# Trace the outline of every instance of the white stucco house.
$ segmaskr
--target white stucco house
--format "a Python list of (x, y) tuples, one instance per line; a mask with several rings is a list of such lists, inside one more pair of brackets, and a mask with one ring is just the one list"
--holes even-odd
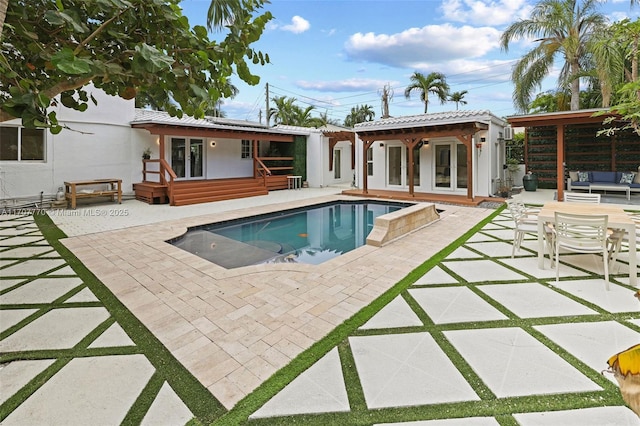
[(488, 197), (495, 194), (501, 181), (505, 180), (505, 152), (504, 145), (507, 122), (488, 111), (452, 111), (390, 118), (356, 124), (356, 183), (360, 191), (366, 193), (370, 190), (392, 191), (413, 196), (418, 193), (458, 196), (470, 200), (480, 197)]
[[(210, 117), (202, 119), (172, 117), (163, 112), (136, 109), (133, 101), (107, 95), (99, 89), (89, 88), (90, 92), (99, 103), (82, 113), (59, 105), (56, 110), (59, 121), (66, 128), (56, 136), (43, 129), (23, 129), (19, 119), (0, 123), (0, 201), (6, 204), (52, 199), (66, 181), (101, 179), (122, 179), (122, 193), (149, 202), (168, 202), (178, 205), (265, 194), (270, 190), (287, 188), (287, 176), (296, 175), (313, 187), (327, 186), (352, 182), (354, 165), (353, 146), (355, 134), (347, 129), (335, 128), (316, 129), (290, 126), (268, 127), (256, 122)], [(151, 153), (151, 159), (143, 161), (142, 154), (147, 148)]]

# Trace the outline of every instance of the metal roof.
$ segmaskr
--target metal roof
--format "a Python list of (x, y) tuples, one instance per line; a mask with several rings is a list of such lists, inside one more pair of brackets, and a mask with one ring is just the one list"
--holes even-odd
[(231, 131), (279, 134), (292, 135), (290, 134), (307, 135), (310, 133), (297, 130), (286, 130), (272, 127), (268, 127), (260, 123), (243, 120), (239, 120), (216, 117), (207, 117), (203, 119), (197, 119), (186, 115), (181, 118), (170, 116), (167, 112), (142, 109), (136, 109), (134, 118), (130, 125), (140, 125), (149, 124), (164, 125), (180, 127), (189, 127), (205, 129), (227, 130)]
[(355, 125), (356, 132), (363, 132), (383, 130), (442, 125), (470, 122), (481, 122), (488, 123), (489, 121), (496, 120), (504, 122), (502, 119), (497, 117), (487, 110), (461, 110), (456, 111), (432, 113), (408, 116), (394, 117), (387, 118), (375, 121), (362, 122)]

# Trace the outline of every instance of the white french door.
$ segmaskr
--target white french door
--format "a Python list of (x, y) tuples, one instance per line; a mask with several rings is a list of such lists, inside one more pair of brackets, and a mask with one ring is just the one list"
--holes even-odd
[(434, 148), (434, 172), (435, 176), (434, 185), (436, 189), (448, 189), (452, 190), (459, 189), (467, 188), (467, 175), (468, 171), (467, 160), (467, 148), (464, 144), (453, 142), (444, 144), (435, 144)]
[[(409, 178), (410, 167), (408, 166), (409, 156), (409, 149), (403, 145), (389, 145), (387, 148), (387, 186), (396, 186), (407, 187), (409, 183), (410, 176)], [(413, 154), (413, 172), (414, 186), (420, 186), (420, 146), (415, 146)]]
[(202, 178), (204, 175), (204, 139), (171, 138), (171, 166), (178, 178), (187, 179)]

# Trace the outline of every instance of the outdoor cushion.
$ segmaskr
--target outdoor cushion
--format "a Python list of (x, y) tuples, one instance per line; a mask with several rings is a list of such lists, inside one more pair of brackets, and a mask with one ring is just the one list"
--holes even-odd
[(581, 186), (588, 187), (590, 186), (590, 182), (588, 181), (572, 181), (571, 184), (573, 186)]
[(640, 188), (640, 183), (631, 183), (633, 184), (628, 185), (632, 188)]
[(589, 172), (579, 172), (577, 173), (578, 177), (578, 182), (589, 182)]
[(574, 182), (578, 181), (578, 171), (569, 171), (569, 176), (572, 182)]
[(614, 172), (593, 171), (592, 173), (591, 171), (591, 182), (610, 183), (618, 183), (619, 181), (620, 180), (616, 180), (616, 172), (615, 172)]
[(619, 183), (624, 184), (629, 184), (633, 183), (634, 177), (635, 177), (635, 173), (622, 173), (622, 175)]

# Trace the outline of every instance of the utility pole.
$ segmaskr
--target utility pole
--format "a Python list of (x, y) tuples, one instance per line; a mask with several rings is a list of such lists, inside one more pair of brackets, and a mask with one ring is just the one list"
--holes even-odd
[(266, 83), (266, 122), (266, 126), (269, 127), (269, 104), (269, 85), (270, 84)]

